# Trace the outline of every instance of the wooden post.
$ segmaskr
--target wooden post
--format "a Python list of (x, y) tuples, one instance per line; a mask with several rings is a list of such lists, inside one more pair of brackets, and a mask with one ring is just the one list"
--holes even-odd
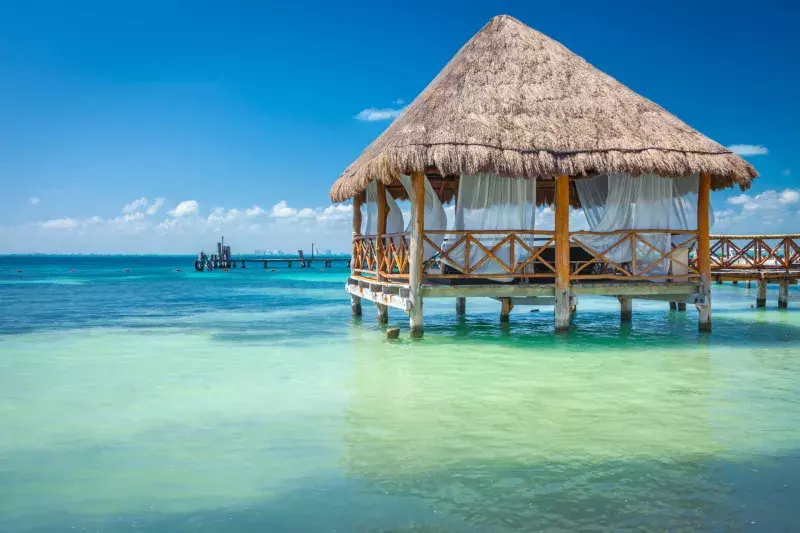
[(382, 182), (378, 181), (377, 186), (377, 222), (376, 255), (376, 280), (382, 281), (381, 270), (383, 264), (385, 251), (384, 246), (384, 240), (383, 236), (386, 232), (386, 225), (388, 209), (385, 186)]
[(686, 311), (686, 303), (684, 302), (678, 302), (677, 305), (677, 310), (680, 311)]
[[(377, 281), (383, 281), (381, 271), (383, 264), (385, 252), (383, 235), (386, 233), (386, 224), (388, 208), (385, 186), (382, 182), (377, 181), (377, 213), (376, 260), (375, 276)], [(377, 319), (379, 324), (384, 324), (388, 323), (388, 306), (376, 302), (378, 313)]]
[(706, 173), (701, 173), (699, 183), (697, 217), (698, 245), (697, 251), (698, 265), (698, 270), (700, 274), (700, 293), (701, 299), (695, 304), (699, 312), (698, 319), (698, 330), (702, 332), (711, 332), (711, 279), (710, 236), (709, 212), (710, 206), (710, 175)]
[(456, 300), (456, 315), (459, 316), (463, 316), (465, 315), (466, 307), (466, 298), (464, 297), (457, 297)]
[(789, 288), (789, 278), (784, 278), (779, 281), (779, 288), (778, 303), (778, 307), (783, 309), (788, 308)]
[(751, 287), (751, 281), (749, 280), (747, 281), (746, 282), (745, 288), (746, 287), (748, 289), (752, 288)]
[(510, 313), (513, 308), (513, 304), (510, 298), (501, 298), (501, 305), (500, 322), (508, 322)]
[(677, 310), (677, 302), (669, 302), (669, 306), (670, 310)]
[(632, 299), (629, 297), (617, 297), (620, 303), (621, 321), (624, 322), (630, 322), (632, 318)]
[(762, 279), (757, 280), (758, 287), (757, 290), (756, 307), (759, 308), (766, 307), (767, 285), (767, 280), (762, 278)]
[(409, 256), (409, 297), (411, 305), (410, 316), (410, 337), (423, 337), (423, 301), (421, 293), (423, 263), (424, 237), (424, 197), (425, 191), (424, 184), (425, 176), (423, 172), (412, 172), (410, 177), (411, 181), (411, 228)]
[[(359, 235), (361, 231), (362, 214), (361, 213), (361, 205), (363, 197), (363, 193), (359, 193), (353, 197), (353, 232), (352, 230), (353, 241), (352, 258), (356, 257), (355, 245), (356, 245), (355, 237)], [(352, 316), (358, 317), (362, 316), (362, 310), (361, 297), (353, 295), (351, 295), (351, 306)], [(353, 275), (356, 267), (355, 261), (351, 260), (351, 275)], [(287, 265), (291, 268), (291, 262)]]
[(569, 176), (561, 175), (556, 178), (555, 213), (555, 258), (556, 276), (555, 299), (555, 331), (569, 331), (570, 305), (569, 238)]
[(388, 324), (388, 306), (384, 304), (376, 303), (377, 311), (378, 311), (377, 320), (378, 324)]

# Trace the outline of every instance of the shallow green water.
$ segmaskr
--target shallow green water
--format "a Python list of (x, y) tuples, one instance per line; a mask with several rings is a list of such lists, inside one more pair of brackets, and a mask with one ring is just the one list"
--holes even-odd
[(794, 287), (789, 311), (778, 311), (771, 291), (768, 310), (751, 309), (756, 289), (715, 285), (714, 334), (705, 337), (696, 333), (696, 312), (669, 312), (665, 303), (635, 303), (633, 324), (620, 326), (615, 300), (582, 299), (570, 335), (553, 336), (551, 307), (536, 313), (515, 309), (509, 328), (498, 325), (496, 301), (469, 300), (467, 320), (456, 319), (452, 302), (426, 301), (426, 338), (410, 342), (404, 315), (391, 310), (389, 324), (402, 326), (404, 339), (386, 341), (367, 304), (363, 321), (352, 320), (343, 287), (345, 271), (262, 270), (206, 274), (189, 272), (191, 258), (0, 258), (0, 528), (4, 531), (437, 531), (796, 531), (800, 512), (800, 312)]

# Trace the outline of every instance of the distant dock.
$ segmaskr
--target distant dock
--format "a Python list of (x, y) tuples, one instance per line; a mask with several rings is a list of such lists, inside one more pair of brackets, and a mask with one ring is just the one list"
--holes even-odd
[(266, 256), (241, 256), (237, 259), (232, 257), (230, 246), (224, 245), (224, 236), (217, 244), (217, 254), (207, 255), (201, 251), (194, 263), (196, 271), (211, 271), (215, 269), (247, 268), (247, 263), (262, 264), (264, 269), (281, 264), (287, 268), (292, 268), (295, 264), (302, 268), (311, 268), (315, 264), (330, 268), (336, 265), (347, 268), (351, 268), (351, 255), (315, 255), (312, 243), (312, 253), (310, 257), (305, 256), (303, 250), (298, 250), (297, 255)]

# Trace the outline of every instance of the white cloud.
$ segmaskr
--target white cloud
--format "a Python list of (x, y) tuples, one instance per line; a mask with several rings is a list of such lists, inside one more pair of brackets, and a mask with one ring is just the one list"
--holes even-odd
[(193, 200), (181, 201), (174, 209), (173, 209), (168, 212), (168, 214), (174, 217), (179, 218), (197, 214), (199, 209), (199, 205), (197, 201)]
[(152, 206), (151, 204), (146, 211), (146, 215), (154, 215), (163, 205), (166, 199), (158, 197), (153, 200)]
[(55, 219), (46, 221), (39, 223), (40, 227), (47, 229), (70, 229), (78, 227), (79, 223), (75, 219), (67, 218), (62, 218), (60, 219)]
[(123, 212), (128, 213), (134, 212), (143, 207), (147, 205), (148, 201), (145, 197), (141, 197), (128, 204), (123, 207)]
[(245, 210), (245, 216), (250, 217), (256, 217), (265, 213), (265, 211), (257, 205), (254, 205), (254, 206)]
[(297, 214), (297, 210), (288, 206), (286, 200), (282, 200), (275, 204), (272, 208), (270, 214), (274, 217), (281, 218), (285, 218), (292, 217)]
[(739, 155), (743, 156), (768, 155), (768, 150), (765, 146), (761, 145), (736, 144), (734, 145), (728, 146), (728, 149), (735, 153)]
[(29, 204), (34, 205), (36, 205), (40, 203), (40, 199), (37, 197), (30, 197), (28, 200)]
[(769, 226), (771, 232), (797, 232), (794, 223), (800, 213), (795, 212), (800, 201), (800, 190), (787, 188), (781, 191), (770, 189), (753, 196), (745, 194), (736, 195), (727, 199), (726, 203), (735, 207), (715, 212), (715, 219), (714, 230), (730, 234), (747, 234), (752, 233), (760, 227)]
[(314, 217), (316, 213), (313, 209), (309, 208), (304, 208), (298, 211), (298, 217), (303, 218), (309, 218)]
[(380, 121), (391, 120), (397, 117), (405, 108), (386, 108), (380, 109), (372, 107), (360, 111), (354, 118), (364, 121)]
[(733, 205), (742, 205), (752, 201), (752, 197), (746, 194), (741, 194), (736, 196), (728, 198), (726, 202)]
[(404, 104), (407, 102), (402, 98), (398, 98), (392, 103), (399, 106)]
[(778, 202), (782, 204), (794, 204), (800, 201), (800, 191), (792, 189), (786, 189), (780, 193), (778, 197)]

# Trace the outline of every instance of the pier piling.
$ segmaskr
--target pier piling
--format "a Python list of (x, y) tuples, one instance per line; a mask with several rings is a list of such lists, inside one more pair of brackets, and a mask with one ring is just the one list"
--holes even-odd
[(630, 322), (632, 319), (632, 299), (629, 297), (618, 297), (620, 304), (620, 318), (622, 322)]
[(379, 325), (388, 324), (388, 306), (384, 304), (376, 303), (377, 311), (377, 321)]
[(761, 308), (766, 307), (767, 279), (760, 279), (757, 281), (758, 285), (756, 303), (756, 308)]
[(788, 308), (789, 286), (789, 279), (785, 278), (780, 280), (779, 281), (779, 288), (778, 303), (778, 307), (782, 309)]
[(501, 303), (500, 322), (509, 322), (510, 313), (513, 308), (513, 304), (510, 298), (502, 298)]
[(456, 315), (459, 316), (464, 316), (466, 312), (466, 297), (457, 297), (456, 300)]

